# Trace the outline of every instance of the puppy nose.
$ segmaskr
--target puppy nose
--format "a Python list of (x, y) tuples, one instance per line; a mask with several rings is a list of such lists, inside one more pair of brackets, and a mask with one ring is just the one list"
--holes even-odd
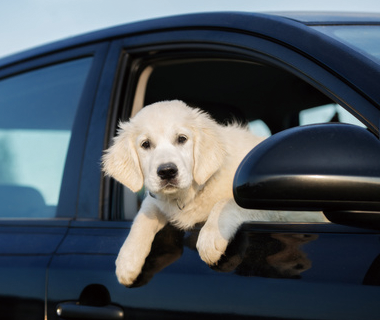
[(163, 180), (168, 180), (172, 179), (177, 175), (178, 171), (178, 170), (177, 166), (173, 163), (167, 163), (159, 166), (157, 170), (157, 175)]

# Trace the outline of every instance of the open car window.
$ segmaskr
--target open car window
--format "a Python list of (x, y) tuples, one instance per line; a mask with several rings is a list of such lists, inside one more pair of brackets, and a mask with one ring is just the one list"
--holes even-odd
[[(206, 111), (219, 123), (224, 124), (234, 121), (247, 125), (252, 133), (265, 138), (283, 130), (297, 126), (315, 123), (338, 122), (350, 123), (363, 126), (358, 120), (347, 111), (318, 90), (303, 80), (289, 72), (276, 67), (254, 62), (215, 58), (185, 59), (153, 63), (141, 71), (139, 79), (137, 83), (132, 111), (132, 116), (145, 106), (159, 101), (176, 99), (182, 100), (191, 106), (198, 107)], [(144, 196), (144, 189), (137, 194), (133, 194), (127, 189), (123, 188), (121, 199), (122, 218), (128, 220), (134, 217)]]

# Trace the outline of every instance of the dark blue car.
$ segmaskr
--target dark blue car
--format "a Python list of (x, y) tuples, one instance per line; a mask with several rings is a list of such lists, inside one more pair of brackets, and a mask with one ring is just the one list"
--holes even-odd
[[(0, 319), (220, 319), (380, 319), (380, 147), (379, 136), (380, 114), (380, 14), (279, 14), (211, 13), (170, 17), (121, 26), (84, 35), (41, 47), (0, 60)], [(330, 222), (316, 223), (257, 222), (243, 225), (218, 265), (211, 268), (201, 261), (195, 248), (199, 228), (186, 233), (168, 224), (156, 237), (142, 272), (132, 289), (119, 284), (115, 275), (115, 260), (144, 194), (132, 194), (121, 185), (103, 176), (100, 166), (102, 151), (109, 146), (120, 120), (126, 120), (147, 104), (169, 99), (179, 99), (208, 111), (221, 123), (236, 118), (246, 123), (253, 132), (268, 137), (259, 149), (254, 149), (240, 166), (235, 178), (234, 191), (236, 202), (248, 208), (307, 211), (322, 210)]]

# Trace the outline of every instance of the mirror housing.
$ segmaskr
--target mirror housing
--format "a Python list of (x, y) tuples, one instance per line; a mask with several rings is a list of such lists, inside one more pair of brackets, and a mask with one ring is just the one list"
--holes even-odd
[[(239, 206), (250, 209), (323, 211), (329, 220), (339, 223), (354, 225), (370, 216), (369, 223), (376, 223), (380, 229), (380, 141), (372, 134), (365, 129), (354, 125), (329, 123), (292, 128), (281, 132), (265, 140), (253, 149), (245, 158), (240, 165), (236, 173), (233, 186), (234, 198)], [(345, 211), (349, 217), (349, 223), (345, 221)]]

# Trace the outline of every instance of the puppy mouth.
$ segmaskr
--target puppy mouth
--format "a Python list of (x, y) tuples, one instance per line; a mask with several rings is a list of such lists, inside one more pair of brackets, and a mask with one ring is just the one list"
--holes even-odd
[(175, 179), (168, 181), (162, 181), (160, 186), (162, 191), (173, 191), (178, 189), (178, 181)]

